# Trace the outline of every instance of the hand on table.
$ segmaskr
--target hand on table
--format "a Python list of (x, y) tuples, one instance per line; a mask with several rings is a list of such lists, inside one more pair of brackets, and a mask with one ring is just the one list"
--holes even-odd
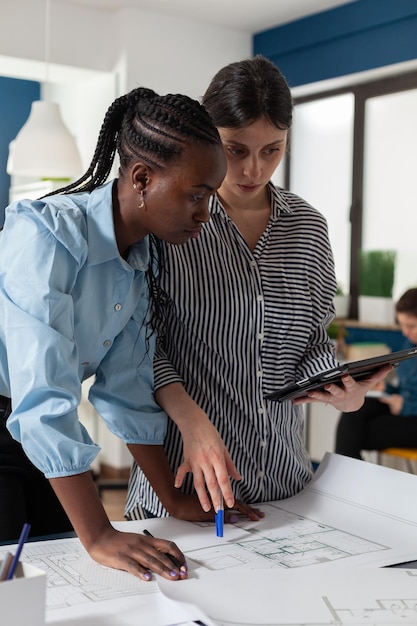
[[(187, 578), (187, 571), (185, 557), (175, 543), (167, 540), (144, 536), (139, 534), (120, 532), (112, 526), (104, 509), (90, 471), (75, 475), (50, 479), (50, 483), (64, 508), (80, 540), (92, 558), (102, 565), (126, 571), (144, 580), (150, 580), (152, 576), (151, 572), (156, 573), (169, 580), (175, 580)], [(177, 560), (180, 566), (175, 566), (172, 561), (165, 553), (169, 554)]]
[[(94, 543), (89, 546), (90, 556), (99, 563), (106, 566), (126, 571), (146, 581), (152, 580), (152, 571), (169, 580), (187, 579), (187, 569), (185, 557), (174, 542), (162, 539), (145, 536), (134, 533), (119, 532), (112, 527), (107, 527), (107, 529), (99, 535)], [(165, 553), (170, 554), (181, 566), (177, 567), (174, 563)]]

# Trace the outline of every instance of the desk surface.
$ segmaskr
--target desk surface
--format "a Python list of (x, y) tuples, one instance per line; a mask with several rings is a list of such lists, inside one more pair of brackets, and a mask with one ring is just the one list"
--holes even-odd
[[(76, 538), (60, 539), (28, 543), (24, 561), (42, 568), (47, 567), (48, 587), (47, 591), (48, 605), (46, 623), (50, 626), (155, 626), (214, 626), (218, 625), (243, 626), (302, 624), (308, 626), (331, 624), (337, 614), (339, 626), (344, 626), (343, 616), (347, 609), (368, 611), (379, 602), (386, 609), (392, 605), (392, 598), (416, 598), (415, 577), (408, 576), (411, 570), (391, 568), (375, 568), (370, 576), (370, 568), (343, 567), (339, 569), (303, 568), (287, 569), (235, 570), (234, 559), (241, 559), (242, 552), (234, 552), (233, 542), (219, 543), (217, 548), (200, 548), (195, 561), (195, 550), (186, 551), (191, 574), (189, 580), (177, 582), (160, 579), (149, 583), (143, 582), (124, 572), (101, 567), (91, 561)], [(155, 535), (172, 537), (181, 545), (179, 537), (182, 533), (185, 545), (200, 533), (207, 538), (206, 528), (212, 537), (214, 528), (193, 526), (193, 533), (184, 532), (190, 524), (171, 519), (155, 520), (143, 522), (124, 522), (124, 529), (138, 531), (146, 523)], [(302, 588), (303, 603), (294, 603), (294, 598), (298, 597)], [(193, 543), (204, 545), (208, 540)], [(222, 562), (226, 569), (217, 569)], [(226, 535), (232, 529), (225, 528)], [(402, 624), (410, 624), (402, 618)]]

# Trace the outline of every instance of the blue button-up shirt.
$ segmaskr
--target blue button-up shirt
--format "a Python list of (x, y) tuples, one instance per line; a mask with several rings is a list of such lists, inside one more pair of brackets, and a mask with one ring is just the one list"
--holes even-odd
[(148, 239), (131, 247), (127, 262), (120, 256), (114, 234), (112, 207), (112, 181), (93, 192), (52, 196), (38, 201), (22, 200), (7, 207), (4, 229), (0, 241), (0, 394), (12, 398), (12, 413), (7, 423), (12, 436), (20, 442), (31, 461), (49, 478), (76, 474), (86, 471), (100, 450), (78, 419), (77, 410), (81, 396), (81, 382), (95, 373), (96, 377), (90, 392), (90, 400), (111, 431), (128, 443), (162, 444), (166, 428), (166, 415), (154, 401), (153, 364), (154, 339), (146, 322), (148, 310), (148, 292), (145, 272), (149, 262)]

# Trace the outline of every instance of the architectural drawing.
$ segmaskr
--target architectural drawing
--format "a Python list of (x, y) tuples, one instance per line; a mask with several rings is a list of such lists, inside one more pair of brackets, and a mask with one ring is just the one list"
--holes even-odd
[[(93, 561), (83, 547), (78, 538), (39, 542), (26, 544), (22, 553), (22, 560), (46, 572), (47, 576), (47, 597), (46, 602), (48, 610), (61, 609), (82, 604), (99, 602), (103, 600), (114, 599), (132, 595), (158, 593), (159, 591), (156, 581), (144, 582), (125, 572), (102, 566)], [(6, 546), (0, 548), (0, 559), (7, 550)]]
[(404, 624), (417, 624), (417, 592), (415, 597), (410, 599), (392, 598), (394, 599), (375, 599), (373, 606), (364, 607), (360, 609), (342, 608), (333, 607), (329, 599), (324, 597), (323, 602), (329, 607), (329, 622), (322, 626), (348, 626), (353, 625), (358, 626), (364, 624), (371, 626), (379, 626), (382, 624), (389, 626)]
[(249, 536), (232, 543), (218, 544), (187, 552), (188, 557), (211, 570), (236, 569), (293, 568), (314, 565), (378, 551), (387, 550), (388, 546), (377, 543), (288, 511), (283, 507), (275, 505), (263, 505), (263, 510), (271, 516), (273, 509), (274, 529), (263, 529), (262, 522), (258, 527), (253, 525), (249, 527), (244, 523), (235, 525)]

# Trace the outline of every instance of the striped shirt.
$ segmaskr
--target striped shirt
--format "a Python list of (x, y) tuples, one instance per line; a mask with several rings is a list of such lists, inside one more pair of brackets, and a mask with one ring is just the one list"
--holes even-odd
[[(156, 388), (179, 380), (217, 428), (243, 479), (233, 483), (235, 497), (249, 503), (287, 498), (301, 490), (311, 478), (312, 470), (304, 440), (303, 408), (287, 402), (281, 404), (265, 400), (266, 394), (298, 379), (335, 366), (337, 362), (326, 328), (334, 316), (333, 299), (336, 288), (333, 257), (325, 218), (298, 196), (270, 184), (271, 214), (268, 225), (252, 252), (216, 196), (211, 202), (211, 218), (199, 237), (182, 246), (165, 244), (167, 270), (161, 283), (169, 298), (165, 329), (161, 333), (154, 363)], [(138, 466), (133, 464), (125, 515), (135, 518), (141, 507), (158, 516), (168, 515)], [(165, 444), (166, 452), (174, 474), (182, 460), (182, 443), (178, 428), (170, 419)], [(185, 493), (193, 493), (192, 475), (188, 474), (183, 486)]]

